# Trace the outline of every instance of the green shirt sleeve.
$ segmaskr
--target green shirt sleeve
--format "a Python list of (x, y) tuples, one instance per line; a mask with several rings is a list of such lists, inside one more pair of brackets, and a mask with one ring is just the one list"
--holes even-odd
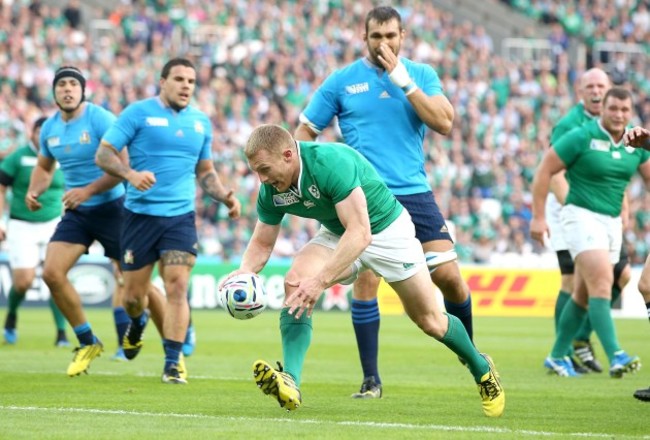
[(354, 189), (361, 186), (358, 167), (356, 167), (353, 161), (347, 156), (342, 156), (337, 162), (335, 167), (330, 164), (320, 164), (315, 170), (317, 178), (325, 184), (321, 187), (326, 190), (333, 203), (336, 204), (347, 198)]
[(274, 208), (273, 203), (273, 195), (265, 185), (261, 185), (256, 204), (257, 208), (258, 219), (262, 222), (269, 225), (278, 225), (282, 220), (284, 213)]
[(1, 162), (0, 166), (0, 170), (4, 172), (7, 175), (13, 178), (15, 177), (18, 171), (18, 168), (20, 156), (17, 149), (3, 160)]
[(582, 150), (587, 141), (587, 133), (582, 127), (578, 127), (571, 130), (563, 136), (561, 136), (557, 142), (553, 143), (553, 148), (568, 169), (576, 160), (577, 160), (582, 152)]

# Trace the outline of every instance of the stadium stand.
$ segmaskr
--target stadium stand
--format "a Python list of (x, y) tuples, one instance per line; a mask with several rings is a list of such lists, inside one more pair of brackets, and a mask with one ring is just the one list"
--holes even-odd
[[(202, 252), (227, 259), (238, 256), (251, 234), (257, 185), (241, 155), (241, 147), (253, 127), (261, 123), (283, 123), (291, 130), (311, 93), (329, 72), (363, 54), (363, 15), (373, 2), (251, 0), (247, 2), (197, 0), (116, 2), (71, 0), (65, 7), (53, 5), (59, 2), (12, 0), (0, 5), (0, 155), (25, 141), (26, 129), (39, 115), (52, 113), (51, 84), (54, 69), (66, 62), (77, 65), (88, 74), (87, 99), (117, 113), (134, 100), (155, 94), (161, 63), (171, 54), (191, 54), (198, 67), (198, 88), (194, 102), (211, 117), (215, 131), (214, 152), (218, 170), (241, 197), (245, 217), (235, 224), (228, 220), (224, 208), (199, 195), (197, 202)], [(637, 100), (638, 123), (650, 123), (650, 90), (647, 61), (650, 21), (646, 2), (564, 1), (488, 0), (471, 15), (464, 0), (465, 15), (450, 13), (450, 1), (414, 1), (400, 8), (409, 35), (402, 55), (433, 64), (456, 111), (455, 127), (449, 138), (429, 133), (425, 139), (428, 173), (442, 211), (455, 223), (459, 254), (464, 261), (492, 262), (545, 255), (549, 252), (534, 245), (527, 234), (531, 179), (542, 152), (547, 148), (551, 125), (575, 102), (573, 84), (577, 75), (593, 63), (606, 67), (617, 81), (630, 86)], [(650, 248), (650, 198), (638, 179), (630, 187), (631, 212), (637, 213), (626, 230), (626, 241), (633, 263), (643, 262)], [(276, 255), (289, 256), (314, 233), (315, 224), (299, 219), (286, 222)], [(509, 22), (524, 24), (498, 31), (500, 20), (486, 16), (486, 3), (504, 9)], [(324, 132), (324, 139), (339, 139), (336, 126)], [(626, 4), (627, 8), (607, 6), (614, 3)]]

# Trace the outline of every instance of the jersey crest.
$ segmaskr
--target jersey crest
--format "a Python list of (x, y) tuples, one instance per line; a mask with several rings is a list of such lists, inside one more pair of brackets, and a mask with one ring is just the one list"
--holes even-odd
[(80, 144), (90, 144), (91, 142), (91, 138), (88, 132), (89, 131), (83, 131), (80, 136), (79, 141)]
[(308, 189), (309, 192), (314, 198), (319, 199), (320, 197), (320, 192), (317, 186), (315, 185), (311, 185)]

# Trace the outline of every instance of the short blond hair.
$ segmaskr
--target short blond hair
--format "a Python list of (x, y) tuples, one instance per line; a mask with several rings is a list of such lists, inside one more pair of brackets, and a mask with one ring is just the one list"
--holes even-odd
[(245, 146), (244, 151), (247, 158), (250, 158), (262, 150), (278, 153), (285, 148), (291, 148), (294, 143), (294, 139), (288, 131), (279, 125), (269, 124), (265, 124), (259, 126), (253, 130)]

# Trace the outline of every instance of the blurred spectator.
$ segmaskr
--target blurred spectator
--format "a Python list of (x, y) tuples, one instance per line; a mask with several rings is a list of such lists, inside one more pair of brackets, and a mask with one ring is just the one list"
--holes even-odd
[[(214, 157), (224, 183), (235, 188), (246, 213), (237, 224), (227, 220), (223, 208), (199, 193), (197, 197), (197, 224), (202, 236), (201, 251), (227, 259), (236, 258), (248, 239), (255, 219), (256, 181), (240, 152), (251, 129), (261, 123), (282, 123), (292, 131), (307, 100), (328, 73), (363, 54), (363, 43), (355, 37), (363, 31), (363, 14), (369, 3), (252, 0), (246, 3), (221, 0), (119, 0), (106, 12), (86, 6), (82, 15), (79, 0), (70, 0), (62, 7), (31, 1), (0, 2), (0, 155), (24, 141), (22, 132), (42, 113), (52, 113), (51, 84), (54, 69), (68, 62), (80, 66), (87, 75), (87, 100), (118, 113), (132, 101), (157, 94), (157, 75), (169, 53), (184, 54), (195, 60), (198, 70), (195, 104), (210, 116), (214, 129)], [(575, 100), (573, 84), (577, 75), (588, 67), (585, 61), (571, 59), (567, 53), (569, 38), (580, 38), (590, 49), (597, 41), (616, 41), (648, 47), (650, 22), (647, 1), (561, 0), (511, 0), (509, 4), (532, 17), (553, 23), (548, 38), (553, 48), (553, 57), (537, 65), (508, 62), (495, 51), (493, 40), (480, 23), (456, 22), (452, 14), (437, 9), (431, 2), (419, 0), (402, 7), (404, 26), (414, 33), (402, 49), (402, 55), (434, 65), (456, 113), (452, 135), (445, 137), (427, 131), (425, 137), (426, 168), (442, 212), (457, 223), (457, 250), (462, 261), (484, 261), (490, 254), (544, 252), (531, 245), (526, 231), (530, 200), (529, 184), (541, 154), (548, 146), (550, 128)], [(611, 55), (613, 77), (633, 90), (639, 123), (650, 123), (650, 80), (647, 57)], [(650, 247), (650, 225), (640, 212), (648, 212), (645, 190), (635, 181), (630, 187), (631, 212), (638, 213), (626, 233), (626, 241), (641, 263)], [(283, 224), (282, 238), (275, 255), (290, 254), (312, 237), (318, 225), (308, 222)], [(340, 140), (336, 125), (322, 133), (321, 140)], [(95, 17), (112, 23), (111, 29), (89, 27)]]
[(63, 9), (63, 14), (67, 21), (69, 25), (72, 29), (77, 29), (81, 26), (82, 16), (78, 0), (69, 0), (68, 5)]

